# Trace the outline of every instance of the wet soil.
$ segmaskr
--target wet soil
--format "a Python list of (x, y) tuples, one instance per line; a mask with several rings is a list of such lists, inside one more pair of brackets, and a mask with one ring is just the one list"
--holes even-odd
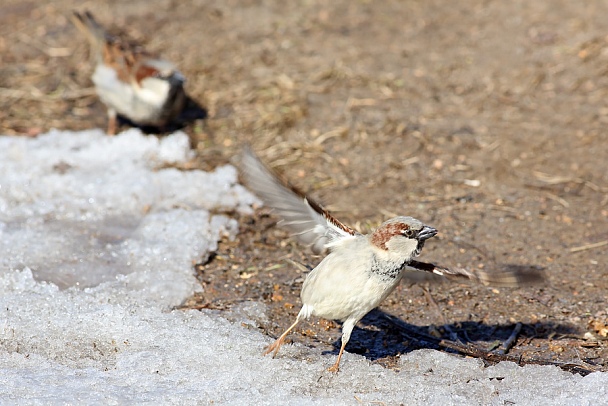
[[(608, 369), (608, 132), (608, 6), (605, 2), (447, 1), (407, 2), (330, 1), (280, 2), (250, 0), (208, 1), (108, 1), (103, 5), (62, 0), (53, 2), (6, 0), (0, 6), (0, 133), (33, 136), (53, 128), (78, 130), (106, 125), (105, 111), (95, 95), (90, 79), (92, 68), (85, 39), (79, 36), (67, 17), (72, 9), (89, 9), (106, 25), (119, 27), (131, 37), (178, 64), (188, 80), (186, 91), (205, 111), (188, 119), (182, 128), (191, 138), (196, 157), (186, 168), (210, 169), (234, 161), (242, 145), (249, 142), (263, 159), (321, 202), (344, 222), (365, 232), (395, 214), (411, 215), (439, 229), (439, 235), (428, 242), (420, 259), (446, 266), (543, 269), (546, 283), (512, 290), (430, 281), (405, 282), (375, 311), (358, 323), (347, 349), (393, 369), (400, 354), (420, 347), (467, 354), (445, 344), (462, 343), (474, 346), (468, 355), (482, 356), (506, 340), (517, 327), (521, 329), (508, 355), (522, 362), (538, 360), (579, 366), (578, 372)], [(194, 267), (205, 291), (185, 303), (189, 307), (227, 309), (243, 301), (261, 301), (268, 306), (268, 318), (257, 327), (274, 338), (290, 325), (299, 309), (299, 291), (305, 271), (290, 260), (313, 268), (319, 261), (275, 226), (277, 220), (261, 208), (252, 216), (237, 215), (242, 232), (235, 241), (222, 241), (215, 257)], [(338, 353), (340, 323), (313, 319), (299, 327), (289, 338), (324, 352)]]

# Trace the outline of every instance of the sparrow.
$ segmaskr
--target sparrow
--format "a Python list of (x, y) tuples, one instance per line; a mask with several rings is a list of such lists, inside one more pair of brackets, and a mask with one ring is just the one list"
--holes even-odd
[(176, 118), (184, 108), (186, 101), (186, 95), (183, 87), (185, 79), (174, 64), (147, 52), (142, 47), (110, 34), (100, 25), (89, 12), (80, 13), (75, 11), (72, 16), (73, 23), (89, 40), (92, 54), (96, 57), (96, 66), (92, 78), (99, 98), (107, 106), (108, 122), (107, 134), (116, 135), (117, 125), (117, 115), (127, 118), (136, 125), (145, 126), (162, 127)]
[(437, 234), (438, 230), (412, 217), (400, 216), (387, 220), (369, 234), (360, 233), (342, 223), (321, 206), (267, 168), (250, 148), (245, 148), (241, 160), (241, 171), (245, 184), (282, 218), (279, 224), (291, 232), (300, 242), (310, 246), (315, 254), (327, 254), (317, 266), (306, 276), (300, 294), (302, 305), (294, 323), (272, 344), (266, 348), (264, 355), (271, 353), (276, 356), (286, 337), (302, 320), (314, 316), (343, 322), (340, 351), (335, 362), (327, 371), (338, 372), (341, 359), (354, 327), (366, 314), (378, 306), (397, 286), (407, 271), (426, 272), (457, 280), (466, 279), (487, 285), (506, 286), (517, 286), (526, 280), (525, 276), (512, 270), (492, 273), (462, 269), (450, 269), (433, 264), (416, 261), (426, 241)]

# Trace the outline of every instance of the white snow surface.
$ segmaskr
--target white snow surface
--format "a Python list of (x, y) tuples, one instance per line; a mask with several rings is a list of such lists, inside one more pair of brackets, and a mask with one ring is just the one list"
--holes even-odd
[(180, 132), (160, 139), (131, 130), (114, 137), (105, 136), (100, 129), (75, 133), (54, 131), (36, 138), (0, 136), (0, 404), (50, 405), (69, 404), (173, 404), (177, 405), (220, 404), (259, 405), (283, 404), (354, 405), (364, 404), (485, 405), (589, 405), (608, 404), (608, 373), (594, 373), (582, 378), (549, 366), (520, 366), (505, 362), (485, 369), (479, 360), (461, 358), (429, 349), (401, 355), (399, 373), (370, 363), (365, 357), (346, 353), (338, 375), (324, 371), (336, 357), (297, 345), (285, 345), (276, 359), (261, 356), (262, 349), (273, 340), (261, 334), (255, 325), (266, 318), (264, 304), (253, 302), (241, 304), (228, 313), (172, 309), (202, 287), (194, 276), (192, 264), (212, 254), (221, 235), (233, 236), (239, 231), (236, 220), (209, 212), (249, 211), (257, 199), (237, 183), (237, 170), (229, 165), (208, 173), (167, 168), (168, 164), (186, 162), (190, 156), (187, 136)]

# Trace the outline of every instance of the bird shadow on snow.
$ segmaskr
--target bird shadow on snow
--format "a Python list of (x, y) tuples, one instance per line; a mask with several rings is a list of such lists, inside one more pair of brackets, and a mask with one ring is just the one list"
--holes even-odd
[[(365, 328), (355, 327), (346, 348), (347, 352), (359, 354), (372, 361), (408, 353), (418, 349), (434, 349), (452, 353), (459, 352), (447, 348), (439, 343), (444, 339), (466, 345), (471, 344), (484, 351), (488, 352), (497, 348), (511, 336), (515, 328), (515, 324), (489, 324), (473, 321), (457, 322), (444, 325), (437, 325), (419, 326), (410, 324), (390, 314), (379, 309), (374, 309), (357, 324)], [(579, 333), (575, 327), (563, 324), (548, 322), (522, 323), (521, 330), (518, 335), (518, 339), (526, 338), (547, 339), (554, 336), (575, 335)], [(342, 339), (338, 338), (332, 345), (335, 349), (323, 353), (338, 355)]]

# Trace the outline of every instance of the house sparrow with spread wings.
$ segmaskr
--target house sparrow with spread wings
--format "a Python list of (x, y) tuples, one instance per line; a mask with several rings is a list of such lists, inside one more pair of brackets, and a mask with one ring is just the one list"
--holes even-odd
[(329, 252), (319, 264), (306, 277), (300, 294), (303, 305), (295, 321), (264, 353), (276, 355), (286, 337), (300, 321), (312, 315), (327, 319), (343, 321), (341, 346), (336, 362), (327, 370), (338, 372), (341, 358), (356, 323), (377, 306), (396, 288), (406, 271), (426, 272), (457, 280), (464, 279), (495, 286), (517, 286), (526, 280), (526, 276), (513, 271), (491, 273), (480, 270), (450, 269), (414, 260), (420, 253), (426, 241), (437, 234), (437, 230), (412, 217), (400, 216), (386, 221), (369, 234), (364, 235), (343, 224), (318, 204), (273, 174), (259, 159), (251, 149), (246, 148), (242, 156), (241, 166), (244, 183), (282, 218), (281, 225), (290, 231), (301, 242), (310, 246), (313, 252), (318, 254)]
[(110, 35), (94, 18), (89, 12), (80, 13), (74, 12), (72, 18), (74, 24), (88, 39), (97, 64), (92, 79), (99, 97), (106, 106), (108, 115), (108, 134), (115, 135), (117, 128), (117, 114), (140, 126), (161, 127), (169, 123), (179, 115), (185, 106), (186, 98), (183, 86), (185, 80), (174, 64), (148, 53), (141, 47), (128, 42), (119, 37)]

